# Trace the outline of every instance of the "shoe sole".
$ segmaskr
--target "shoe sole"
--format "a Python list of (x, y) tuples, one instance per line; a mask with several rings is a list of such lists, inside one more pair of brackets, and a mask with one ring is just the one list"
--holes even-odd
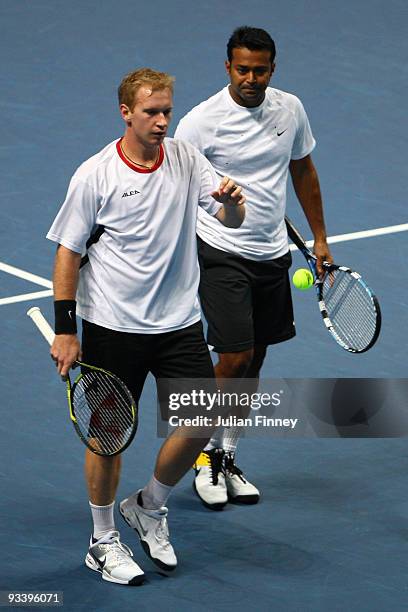
[(177, 566), (170, 566), (164, 563), (158, 559), (153, 557), (150, 552), (149, 544), (144, 540), (142, 538), (137, 528), (132, 526), (127, 519), (123, 513), (119, 505), (119, 512), (126, 524), (137, 533), (141, 544), (144, 551), (151, 561), (161, 569), (170, 572), (175, 570)]
[(247, 496), (238, 496), (234, 497), (228, 493), (228, 499), (230, 503), (244, 505), (254, 505), (258, 503), (260, 498), (261, 497), (257, 495)]
[(129, 581), (122, 580), (112, 577), (99, 567), (88, 554), (85, 559), (85, 564), (88, 568), (101, 574), (103, 580), (118, 584), (124, 585), (135, 586), (140, 586), (146, 579), (145, 574), (140, 575), (136, 576)]
[(216, 511), (219, 511), (223, 509), (228, 502), (228, 500), (224, 502), (214, 503), (216, 504), (210, 504), (204, 500), (203, 499), (200, 495), (196, 487), (195, 480), (193, 480), (193, 489), (200, 500), (206, 508)]

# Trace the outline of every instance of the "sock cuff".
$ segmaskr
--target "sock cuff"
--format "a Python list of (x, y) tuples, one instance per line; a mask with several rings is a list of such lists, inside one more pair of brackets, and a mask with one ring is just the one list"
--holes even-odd
[(89, 507), (95, 510), (107, 510), (113, 508), (115, 504), (115, 500), (110, 504), (101, 506), (93, 504), (89, 499)]
[(170, 485), (163, 484), (153, 474), (150, 480), (146, 486), (142, 489), (141, 493), (141, 497), (143, 502), (143, 506), (147, 509), (157, 509), (165, 505), (169, 496), (171, 492), (174, 487)]
[(171, 491), (173, 489), (174, 485), (167, 485), (159, 481), (153, 474), (152, 479), (153, 483), (159, 487), (164, 489), (165, 490)]

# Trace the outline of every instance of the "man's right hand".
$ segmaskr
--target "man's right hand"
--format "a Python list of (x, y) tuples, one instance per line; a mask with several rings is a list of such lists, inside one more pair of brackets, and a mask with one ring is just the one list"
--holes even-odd
[(50, 350), (51, 357), (54, 361), (60, 375), (64, 377), (67, 376), (69, 370), (74, 362), (81, 359), (81, 349), (79, 341), (76, 334), (60, 334), (55, 336), (55, 338)]

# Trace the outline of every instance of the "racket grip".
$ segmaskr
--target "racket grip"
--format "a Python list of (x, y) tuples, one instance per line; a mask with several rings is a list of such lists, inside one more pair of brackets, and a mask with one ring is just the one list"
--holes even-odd
[(44, 337), (51, 346), (55, 337), (55, 333), (41, 312), (40, 307), (31, 307), (27, 312), (27, 314), (32, 320)]

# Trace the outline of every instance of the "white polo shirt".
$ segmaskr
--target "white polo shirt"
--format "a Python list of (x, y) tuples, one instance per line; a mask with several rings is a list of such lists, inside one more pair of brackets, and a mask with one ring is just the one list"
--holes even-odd
[(206, 242), (216, 248), (254, 260), (266, 260), (279, 257), (288, 251), (288, 241), (284, 218), (286, 206), (286, 188), (290, 159), (300, 159), (311, 153), (315, 144), (306, 113), (300, 101), (296, 96), (280, 90), (268, 87), (262, 104), (253, 108), (243, 107), (234, 102), (227, 87), (192, 109), (180, 122), (176, 130), (175, 138), (190, 142), (209, 160), (220, 178), (226, 174), (241, 185), (247, 199), (245, 220), (238, 229), (224, 227), (204, 211), (199, 211), (197, 233)]
[(124, 158), (117, 140), (79, 166), (71, 181), (66, 198), (47, 235), (52, 240), (77, 253), (83, 253), (88, 239), (98, 225), (104, 225), (105, 231), (98, 242), (89, 248), (89, 262), (81, 269), (77, 295), (77, 314), (86, 320), (113, 330), (153, 334), (184, 328), (200, 320), (200, 310), (197, 298), (199, 278), (196, 244), (196, 223), (198, 206), (202, 207), (209, 216), (217, 213), (221, 206), (209, 195), (218, 185), (216, 174), (206, 159), (191, 145), (166, 138), (160, 150), (158, 162), (151, 170), (139, 169)]

